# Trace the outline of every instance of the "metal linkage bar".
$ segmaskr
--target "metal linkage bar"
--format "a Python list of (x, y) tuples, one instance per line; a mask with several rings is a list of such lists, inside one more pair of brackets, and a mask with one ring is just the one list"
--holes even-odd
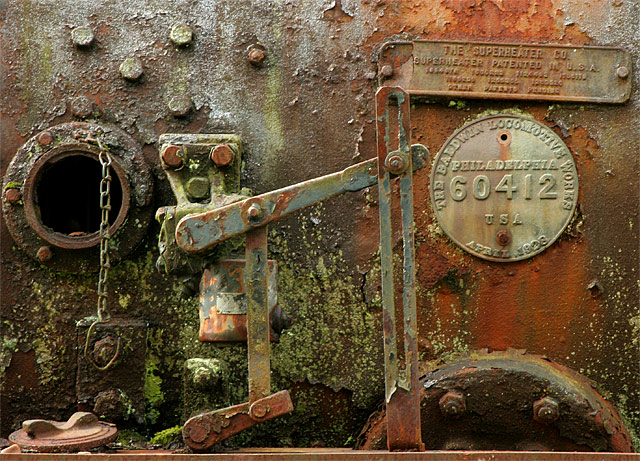
[[(410, 108), (409, 95), (399, 87), (381, 87), (376, 94), (379, 199), (380, 221), (380, 248), (381, 256), (385, 369), (385, 389), (387, 413), (387, 433), (389, 450), (425, 450), (421, 438), (420, 409), (420, 390), (417, 367), (417, 316), (416, 311), (413, 218), (412, 161), (410, 139)], [(392, 221), (391, 204), (392, 197), (391, 174), (399, 176), (403, 243), (403, 322), (404, 366), (402, 370), (398, 354), (396, 323), (395, 294), (393, 275)], [(398, 122), (397, 150), (393, 150), (397, 140), (391, 138), (392, 126), (390, 103), (393, 99), (397, 102)]]

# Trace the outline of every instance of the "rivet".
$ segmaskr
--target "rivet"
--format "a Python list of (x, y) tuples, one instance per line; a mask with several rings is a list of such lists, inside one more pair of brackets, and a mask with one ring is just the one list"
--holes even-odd
[(251, 64), (255, 66), (261, 66), (265, 58), (265, 51), (259, 48), (254, 47), (252, 48), (251, 48), (248, 54), (248, 59)]
[(170, 33), (170, 38), (173, 43), (178, 46), (187, 46), (192, 42), (193, 38), (193, 29), (186, 24), (182, 23), (173, 26)]
[(629, 73), (629, 71), (627, 67), (625, 66), (619, 66), (616, 70), (616, 74), (619, 78), (624, 79), (628, 77)]
[(21, 199), (22, 195), (20, 190), (16, 188), (10, 188), (5, 190), (5, 201), (10, 204), (13, 205), (17, 204)]
[(511, 241), (511, 235), (508, 231), (504, 230), (502, 230), (496, 233), (496, 240), (499, 245), (504, 246), (508, 245)]
[(37, 139), (38, 143), (42, 146), (46, 146), (50, 144), (53, 140), (53, 135), (48, 131), (44, 131), (38, 135)]
[(191, 99), (188, 95), (179, 95), (173, 97), (168, 104), (168, 108), (173, 115), (177, 117), (183, 117), (187, 115), (191, 110), (193, 106)]
[(71, 109), (73, 114), (81, 118), (85, 118), (92, 114), (94, 110), (94, 105), (93, 101), (85, 96), (78, 96), (71, 101)]
[(390, 65), (385, 65), (381, 68), (380, 72), (381, 74), (384, 78), (388, 78), (392, 76), (394, 72), (394, 70), (392, 66)]
[(259, 419), (265, 417), (269, 411), (269, 407), (261, 403), (259, 403), (255, 402), (250, 408), (250, 416), (254, 418), (258, 418)]
[(94, 39), (94, 35), (93, 31), (90, 27), (86, 26), (81, 26), (73, 29), (71, 33), (72, 39), (75, 46), (80, 47), (87, 47), (91, 45)]
[(132, 81), (139, 79), (143, 73), (143, 67), (141, 62), (139, 58), (135, 57), (129, 57), (124, 60), (121, 64), (119, 68), (121, 76), (126, 79)]
[(50, 261), (53, 257), (53, 253), (51, 247), (47, 246), (41, 246), (37, 251), (36, 256), (39, 261), (43, 263)]

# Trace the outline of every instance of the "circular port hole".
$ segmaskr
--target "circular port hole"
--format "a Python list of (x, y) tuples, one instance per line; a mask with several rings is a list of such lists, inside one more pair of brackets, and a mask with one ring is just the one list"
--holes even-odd
[(511, 134), (507, 131), (503, 131), (498, 134), (498, 142), (502, 144), (509, 144), (511, 140)]
[[(102, 216), (100, 205), (100, 185), (102, 178), (102, 168), (97, 154), (91, 150), (76, 150), (63, 152), (51, 152), (43, 157), (33, 168), (25, 185), (25, 209), (29, 222), (39, 235), (52, 244), (65, 248), (87, 248), (99, 244), (100, 238), (99, 233)], [(110, 199), (111, 209), (109, 213), (110, 235), (123, 223), (129, 204), (129, 189), (126, 185), (126, 174), (113, 159), (110, 171)]]

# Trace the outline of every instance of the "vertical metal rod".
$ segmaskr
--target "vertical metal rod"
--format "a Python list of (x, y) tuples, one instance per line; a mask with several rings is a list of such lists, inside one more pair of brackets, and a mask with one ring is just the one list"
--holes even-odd
[[(387, 426), (387, 442), (389, 450), (424, 450), (421, 438), (420, 409), (420, 389), (417, 370), (417, 315), (416, 311), (413, 218), (412, 170), (410, 147), (410, 106), (408, 93), (397, 87), (384, 87), (379, 89), (376, 96), (377, 116), (377, 131), (381, 258), (385, 369), (385, 386)], [(391, 217), (391, 188), (390, 175), (385, 166), (386, 157), (394, 148), (395, 140), (390, 139), (391, 123), (389, 112), (389, 98), (396, 98), (398, 105), (398, 132), (397, 149), (405, 158), (408, 165), (404, 173), (400, 174), (400, 187), (402, 218), (402, 231), (404, 248), (403, 257), (403, 304), (405, 367), (400, 373), (398, 360), (393, 274), (392, 226)]]
[(247, 318), (249, 396), (249, 403), (271, 395), (270, 382), (270, 332), (267, 283), (267, 224), (247, 232), (246, 237), (246, 259), (244, 275), (245, 279), (245, 289), (248, 303)]

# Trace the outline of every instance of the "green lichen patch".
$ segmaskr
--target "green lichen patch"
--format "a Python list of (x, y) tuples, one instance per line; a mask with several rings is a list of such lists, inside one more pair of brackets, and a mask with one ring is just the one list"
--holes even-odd
[(182, 439), (182, 426), (178, 425), (158, 432), (151, 438), (150, 443), (154, 445), (159, 445), (166, 446), (179, 441)]

